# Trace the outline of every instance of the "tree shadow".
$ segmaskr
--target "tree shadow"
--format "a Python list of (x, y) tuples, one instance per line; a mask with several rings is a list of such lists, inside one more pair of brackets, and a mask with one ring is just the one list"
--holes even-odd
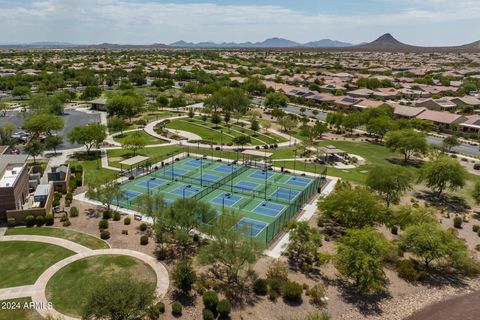
[(423, 166), (424, 162), (423, 160), (415, 159), (410, 159), (406, 162), (405, 163), (404, 159), (396, 158), (387, 158), (386, 160), (392, 164), (401, 166), (406, 167), (411, 167), (420, 168)]
[(185, 307), (195, 307), (196, 303), (196, 293), (192, 291), (191, 295), (187, 295), (177, 290), (173, 290), (171, 294), (171, 299), (174, 301), (178, 301)]
[(341, 281), (339, 278), (336, 282), (336, 285), (339, 290), (341, 299), (346, 303), (350, 304), (355, 306), (360, 313), (365, 316), (380, 316), (384, 313), (381, 307), (381, 303), (386, 300), (392, 298), (391, 294), (386, 290), (382, 290), (377, 293), (373, 294), (363, 294), (358, 292), (354, 286), (347, 282)]
[(457, 196), (452, 195), (444, 194), (439, 197), (432, 191), (419, 191), (414, 193), (414, 197), (415, 197), (424, 201), (430, 206), (440, 209), (446, 210), (449, 212), (458, 213), (456, 214), (466, 213), (469, 211), (470, 207), (466, 202), (464, 198)]
[(433, 288), (440, 288), (448, 286), (456, 288), (464, 288), (468, 287), (468, 284), (463, 277), (459, 273), (447, 268), (437, 267), (438, 268), (428, 270), (428, 276), (421, 283), (426, 286)]

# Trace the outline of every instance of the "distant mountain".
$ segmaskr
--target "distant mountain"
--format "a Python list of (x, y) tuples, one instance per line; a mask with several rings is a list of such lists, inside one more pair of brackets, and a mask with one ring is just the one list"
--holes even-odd
[(379, 50), (405, 50), (419, 48), (419, 47), (412, 46), (401, 42), (394, 38), (390, 33), (386, 33), (377, 39), (372, 42), (352, 47), (352, 49), (356, 49)]
[(313, 48), (336, 48), (349, 47), (353, 45), (353, 44), (345, 42), (335, 40), (327, 39), (321, 39), (323, 40), (309, 42), (304, 44), (303, 46)]
[(286, 39), (280, 38), (271, 38), (262, 42), (258, 42), (253, 44), (254, 47), (267, 48), (285, 48), (296, 47), (301, 46), (301, 44), (297, 42)]
[(168, 46), (182, 48), (288, 48), (302, 46), (300, 43), (292, 41), (287, 39), (279, 38), (271, 38), (263, 41), (254, 43), (250, 42), (237, 43), (233, 42), (213, 43), (215, 42), (202, 42), (196, 43), (190, 42), (186, 42), (182, 40), (172, 43)]

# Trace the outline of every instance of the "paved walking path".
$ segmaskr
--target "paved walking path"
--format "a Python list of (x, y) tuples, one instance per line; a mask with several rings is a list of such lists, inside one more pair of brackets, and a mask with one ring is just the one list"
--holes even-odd
[(29, 241), (45, 243), (60, 246), (65, 248), (76, 253), (81, 253), (90, 252), (93, 250), (79, 244), (65, 239), (53, 237), (44, 236), (28, 235), (13, 235), (11, 236), (6, 236), (0, 237), (0, 241)]
[[(168, 290), (169, 286), (169, 278), (167, 269), (153, 257), (143, 253), (131, 250), (123, 249), (106, 249), (92, 250), (81, 245), (65, 239), (52, 237), (28, 235), (18, 235), (14, 236), (0, 236), (0, 241), (30, 241), (46, 243), (58, 245), (75, 252), (76, 254), (66, 258), (56, 263), (43, 272), (33, 285), (22, 286), (0, 289), (0, 300), (4, 300), (27, 297), (32, 297), (32, 301), (37, 305), (44, 306), (49, 306), (46, 296), (46, 287), (49, 281), (59, 270), (73, 262), (90, 257), (105, 255), (123, 255), (132, 257), (140, 260), (146, 263), (154, 270), (157, 279), (156, 288), (156, 293), (159, 298), (164, 297)], [(37, 311), (42, 317), (52, 316), (55, 318), (60, 318), (66, 320), (76, 320), (77, 318), (67, 316), (60, 313), (53, 308), (38, 308)]]
[(7, 230), (7, 228), (5, 227), (0, 227), (0, 237), (3, 237), (5, 234)]

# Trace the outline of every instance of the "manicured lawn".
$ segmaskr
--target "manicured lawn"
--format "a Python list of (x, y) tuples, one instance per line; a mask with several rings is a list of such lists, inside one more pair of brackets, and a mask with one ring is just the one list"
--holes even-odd
[(80, 164), (83, 167), (85, 175), (85, 181), (86, 185), (93, 177), (103, 177), (107, 178), (112, 179), (116, 178), (117, 172), (107, 169), (101, 168), (101, 160), (99, 157), (98, 159), (88, 160), (72, 160), (68, 162), (72, 165), (76, 165)]
[(98, 283), (102, 283), (107, 279), (123, 274), (129, 274), (134, 278), (139, 280), (148, 282), (151, 286), (152, 292), (155, 288), (156, 280), (155, 272), (145, 263), (132, 257), (115, 255), (86, 258), (75, 262), (65, 267), (56, 273), (48, 283), (46, 292), (47, 300), (52, 302), (55, 307), (58, 311), (71, 316), (78, 316), (80, 315), (90, 293)]
[(47, 236), (66, 239), (75, 242), (91, 249), (104, 249), (109, 248), (108, 244), (104, 241), (96, 237), (83, 233), (65, 229), (44, 227), (25, 228), (19, 227), (21, 228), (16, 228), (8, 229), (6, 235), (32, 235)]
[(43, 319), (37, 311), (31, 306), (28, 304), (32, 302), (31, 298), (20, 298), (18, 299), (4, 300), (0, 301), (0, 319), (11, 320), (41, 320)]
[(0, 288), (12, 287), (16, 286), (29, 285), (33, 284), (40, 275), (49, 267), (59, 261), (75, 253), (62, 247), (54, 245), (36, 242), (24, 241), (2, 241), (0, 244), (0, 268), (1, 272), (0, 283)]
[(118, 142), (119, 143), (123, 143), (127, 137), (134, 135), (138, 135), (143, 138), (146, 144), (146, 145), (150, 145), (157, 144), (165, 143), (165, 141), (163, 140), (158, 139), (148, 134), (143, 130), (137, 130), (139, 131), (134, 131), (123, 134), (121, 137), (119, 136), (114, 137), (114, 141)]

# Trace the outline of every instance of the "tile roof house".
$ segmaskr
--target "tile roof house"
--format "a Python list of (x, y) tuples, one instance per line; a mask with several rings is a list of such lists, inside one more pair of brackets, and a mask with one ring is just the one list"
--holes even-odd
[(439, 126), (441, 128), (446, 129), (450, 128), (450, 126), (455, 124), (459, 124), (468, 119), (465, 116), (451, 113), (449, 112), (443, 112), (427, 110), (418, 115), (416, 118), (424, 120), (428, 120)]
[(480, 107), (480, 99), (476, 98), (477, 97), (466, 96), (464, 97), (459, 97), (451, 98), (450, 101), (458, 106), (465, 105), (470, 105), (477, 108)]
[(399, 117), (410, 118), (414, 118), (421, 114), (422, 113), (428, 109), (421, 107), (413, 107), (401, 105), (398, 104), (394, 106), (394, 115), (398, 116)]
[(386, 103), (382, 101), (380, 101), (367, 99), (363, 99), (353, 106), (360, 109), (375, 108), (376, 108)]
[(442, 111), (451, 110), (455, 110), (458, 106), (447, 98), (443, 98), (437, 99), (428, 98), (426, 99), (420, 99), (416, 101), (415, 106), (418, 107), (424, 107), (430, 110)]
[(480, 132), (480, 115), (475, 115), (471, 116), (467, 116), (467, 120), (459, 124), (459, 127), (465, 132), (476, 132), (476, 133)]
[(340, 96), (335, 99), (334, 104), (339, 107), (351, 107), (361, 101), (361, 99), (351, 97), (347, 96)]
[(351, 91), (348, 92), (348, 95), (355, 98), (367, 98), (372, 97), (375, 92), (372, 90), (364, 88), (360, 88), (362, 89), (359, 89)]

